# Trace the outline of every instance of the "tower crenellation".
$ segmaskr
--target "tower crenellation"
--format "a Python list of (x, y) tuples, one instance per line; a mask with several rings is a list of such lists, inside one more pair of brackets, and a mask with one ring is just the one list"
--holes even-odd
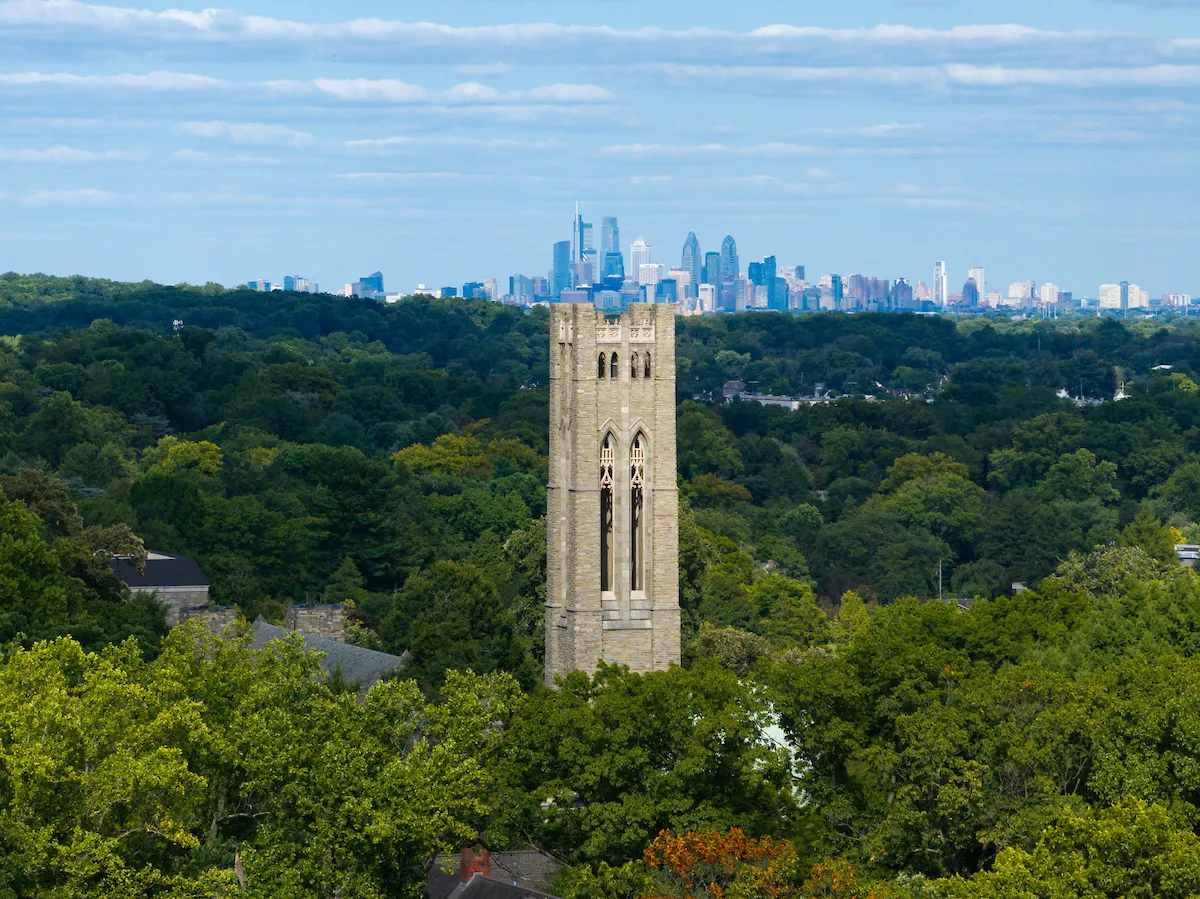
[(636, 671), (660, 670), (680, 661), (680, 615), (678, 601), (678, 497), (676, 467), (674, 308), (669, 304), (634, 304), (618, 319), (609, 319), (589, 305), (557, 304), (551, 310), (550, 459), (547, 510), (546, 682), (574, 670), (594, 671), (599, 661), (624, 664)]

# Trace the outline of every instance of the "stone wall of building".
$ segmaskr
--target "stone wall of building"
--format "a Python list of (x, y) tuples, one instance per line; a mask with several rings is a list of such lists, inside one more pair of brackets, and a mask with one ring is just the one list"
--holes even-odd
[(169, 627), (174, 627), (183, 620), (182, 614), (185, 610), (200, 607), (207, 606), (209, 601), (209, 587), (157, 587), (145, 592), (151, 592), (160, 603), (166, 608), (166, 622)]
[(179, 624), (194, 620), (201, 620), (209, 631), (217, 636), (224, 636), (232, 633), (237, 629), (238, 613), (236, 607), (223, 607), (199, 606), (180, 610)]
[(286, 627), (311, 636), (326, 638), (340, 642), (345, 642), (345, 619), (343, 606), (337, 604), (325, 605), (296, 605), (289, 607), (286, 613)]
[[(608, 320), (589, 305), (559, 304), (551, 308), (550, 460), (547, 503), (546, 683), (573, 670), (593, 671), (599, 661), (625, 664), (635, 671), (661, 670), (680, 660), (680, 619), (678, 601), (678, 502), (676, 470), (674, 307), (669, 304), (633, 304), (619, 320)], [(612, 590), (601, 591), (601, 543), (602, 447), (607, 437), (612, 451), (610, 471), (613, 529)], [(633, 589), (634, 469), (640, 482), (643, 546), (638, 589)], [(639, 467), (635, 445), (645, 455)]]

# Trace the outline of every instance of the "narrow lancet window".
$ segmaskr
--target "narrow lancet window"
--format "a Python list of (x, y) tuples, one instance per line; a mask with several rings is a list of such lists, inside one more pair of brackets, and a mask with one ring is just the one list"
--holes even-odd
[(614, 527), (613, 482), (614, 449), (611, 438), (606, 435), (601, 449), (600, 462), (600, 553), (601, 591), (606, 592), (614, 591)]
[(648, 380), (651, 376), (651, 360), (649, 352), (645, 353), (644, 366), (644, 377)]
[(631, 528), (630, 537), (631, 554), (630, 561), (630, 590), (635, 591), (645, 591), (645, 577), (644, 573), (646, 549), (645, 542), (644, 500), (645, 466), (646, 458), (644, 437), (640, 434), (634, 440), (631, 448), (630, 469)]
[(636, 379), (639, 377), (639, 370), (640, 362), (638, 353), (632, 353), (631, 362), (631, 378)]
[(600, 353), (598, 360), (598, 378), (603, 379), (606, 377), (607, 362), (605, 353)]
[(619, 365), (618, 354), (614, 352), (611, 357), (610, 376), (613, 380), (619, 378)]

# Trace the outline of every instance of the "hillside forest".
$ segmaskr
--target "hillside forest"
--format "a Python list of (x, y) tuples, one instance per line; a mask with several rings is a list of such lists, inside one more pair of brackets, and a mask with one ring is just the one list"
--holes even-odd
[[(611, 667), (542, 688), (549, 315), (475, 300), (415, 297), (390, 305), (339, 297), (8, 274), (0, 283), (0, 897), (420, 897), (435, 856), (471, 845), (543, 849), (565, 865), (554, 886), (563, 899), (673, 897), (1189, 897), (1200, 893), (1200, 584), (1174, 547), (1200, 541), (1200, 326), (1188, 321), (950, 319), (930, 316), (745, 314), (677, 320), (682, 667), (646, 676)], [(150, 549), (195, 557), (211, 580), (213, 601), (278, 623), (291, 603), (340, 602), (350, 611), (349, 641), (411, 658), (403, 673), (358, 700), (352, 686), (324, 676), (298, 637), (255, 652), (246, 638), (221, 640), (192, 625), (168, 631), (161, 606), (112, 577), (109, 559)], [(761, 393), (839, 397), (792, 410), (722, 396), (733, 379)]]

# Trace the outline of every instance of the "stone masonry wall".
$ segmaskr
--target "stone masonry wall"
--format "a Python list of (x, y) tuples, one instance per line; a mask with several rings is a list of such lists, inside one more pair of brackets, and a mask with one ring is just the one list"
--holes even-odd
[[(588, 305), (562, 304), (551, 309), (550, 463), (548, 484), (547, 529), (546, 681), (574, 670), (594, 671), (598, 661), (626, 664), (636, 671), (659, 670), (679, 661), (678, 556), (678, 499), (676, 482), (674, 308), (670, 305), (635, 304), (617, 321), (607, 320)], [(611, 592), (600, 594), (600, 448), (607, 434), (613, 449), (614, 584)], [(631, 452), (636, 437), (646, 450), (642, 517), (645, 536), (642, 589), (632, 590)], [(603, 378), (598, 363), (603, 352), (605, 363)], [(644, 374), (648, 354), (651, 376)], [(610, 361), (616, 353), (615, 378)]]
[(335, 604), (326, 605), (296, 605), (289, 607), (286, 613), (286, 627), (308, 635), (344, 642), (345, 638), (345, 620), (343, 606)]

